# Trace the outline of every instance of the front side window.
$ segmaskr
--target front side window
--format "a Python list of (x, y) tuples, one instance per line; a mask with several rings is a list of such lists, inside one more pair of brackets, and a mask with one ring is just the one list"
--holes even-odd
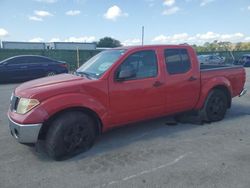
[(17, 58), (12, 58), (6, 61), (9, 62), (6, 64), (11, 65), (17, 65), (26, 64), (27, 63), (27, 59), (24, 57), (15, 57)]
[(119, 76), (121, 72), (128, 70), (133, 70), (134, 75), (130, 77), (125, 80), (130, 80), (146, 78), (155, 77), (157, 76), (157, 58), (154, 50), (146, 50), (146, 51), (142, 51), (136, 52), (128, 56), (125, 61), (121, 64), (116, 73), (116, 78), (119, 79)]
[(186, 49), (166, 49), (164, 52), (166, 65), (168, 73), (171, 74), (179, 74), (187, 72), (191, 68), (191, 64), (190, 59), (188, 53)]
[(86, 75), (93, 78), (98, 78), (104, 74), (120, 57), (124, 54), (126, 50), (122, 50), (124, 49), (120, 50), (110, 50), (104, 51), (96, 55), (89, 60), (80, 67), (76, 72), (77, 74), (81, 74)]

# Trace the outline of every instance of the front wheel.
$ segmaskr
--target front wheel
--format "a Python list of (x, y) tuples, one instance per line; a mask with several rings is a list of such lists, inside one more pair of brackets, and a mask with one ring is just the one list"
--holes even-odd
[(227, 95), (223, 91), (216, 89), (212, 91), (211, 91), (208, 96), (204, 105), (203, 109), (201, 110), (201, 114), (202, 118), (206, 121), (211, 122), (219, 121), (223, 119), (226, 113), (228, 105)]
[(87, 150), (93, 145), (95, 138), (96, 134), (95, 129), (95, 125), (93, 119), (89, 116), (79, 111), (74, 111), (70, 112), (67, 112), (60, 115), (52, 122), (51, 126), (48, 131), (46, 138), (46, 146), (47, 152), (49, 156), (56, 160), (61, 160), (68, 157), (73, 156), (79, 153)]

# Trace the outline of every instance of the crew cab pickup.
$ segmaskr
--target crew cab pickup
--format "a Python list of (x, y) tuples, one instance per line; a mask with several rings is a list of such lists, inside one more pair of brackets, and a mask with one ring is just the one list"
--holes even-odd
[(195, 52), (192, 47), (185, 45), (153, 45), (151, 46), (123, 47), (103, 51), (86, 62), (73, 74), (64, 74), (30, 81), (22, 84), (13, 91), (10, 108), (8, 114), (11, 133), (20, 143), (36, 143), (39, 139), (44, 139), (48, 155), (57, 160), (86, 150), (92, 146), (97, 135), (113, 128), (130, 123), (162, 116), (173, 115), (189, 111), (195, 111), (204, 122), (222, 121), (227, 110), (231, 105), (232, 98), (246, 94), (244, 87), (246, 76), (244, 68), (239, 66), (226, 66), (200, 65)]

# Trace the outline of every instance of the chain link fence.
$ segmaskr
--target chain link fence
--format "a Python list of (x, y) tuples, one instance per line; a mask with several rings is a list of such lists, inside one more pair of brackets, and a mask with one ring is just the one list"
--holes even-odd
[(212, 51), (210, 52), (197, 52), (197, 55), (218, 55), (225, 58), (225, 64), (233, 64), (239, 60), (240, 58), (241, 57), (246, 54), (250, 54), (250, 51)]
[[(67, 62), (69, 65), (70, 72), (71, 71), (73, 71), (77, 69), (77, 60), (78, 62), (77, 55), (77, 50), (30, 50), (4, 49), (0, 49), (0, 61), (13, 56), (22, 55), (39, 55), (48, 57), (54, 59)], [(81, 65), (86, 61), (92, 57), (96, 54), (100, 52), (102, 50), (79, 50), (79, 65)]]

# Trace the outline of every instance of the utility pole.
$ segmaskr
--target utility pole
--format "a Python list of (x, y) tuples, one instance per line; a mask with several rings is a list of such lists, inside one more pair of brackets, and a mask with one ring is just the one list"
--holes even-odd
[(144, 26), (142, 26), (142, 47), (144, 44)]
[(77, 57), (77, 70), (79, 68), (80, 64), (79, 52), (79, 48), (77, 46), (77, 55), (76, 53)]

